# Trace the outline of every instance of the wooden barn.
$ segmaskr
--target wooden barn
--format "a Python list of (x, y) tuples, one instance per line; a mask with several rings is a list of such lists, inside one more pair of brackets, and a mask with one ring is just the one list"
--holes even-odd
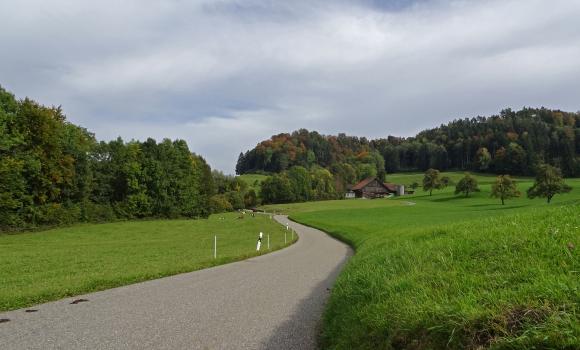
[(390, 183), (385, 183), (381, 181), (376, 177), (370, 177), (363, 180), (349, 188), (345, 196), (347, 198), (381, 198), (390, 195), (400, 195), (404, 194), (404, 188), (402, 185), (398, 185)]

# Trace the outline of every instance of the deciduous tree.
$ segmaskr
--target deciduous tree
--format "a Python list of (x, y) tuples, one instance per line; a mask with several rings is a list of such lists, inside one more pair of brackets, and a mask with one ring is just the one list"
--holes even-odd
[(571, 191), (571, 187), (564, 182), (560, 169), (547, 164), (543, 164), (538, 167), (537, 172), (533, 186), (527, 190), (527, 196), (532, 199), (537, 197), (546, 198), (549, 204), (554, 196), (554, 195), (559, 194), (566, 193)]
[(442, 185), (439, 170), (430, 168), (426, 171), (424, 175), (423, 182), (423, 190), (425, 191), (429, 191), (429, 195), (432, 196), (432, 191), (438, 189), (440, 189)]
[(477, 192), (479, 192), (478, 183), (476, 178), (474, 177), (469, 173), (465, 173), (464, 177), (457, 183), (455, 190), (455, 194), (457, 194), (461, 193), (465, 194), (465, 197), (468, 197), (470, 193)]
[(502, 205), (504, 205), (504, 201), (508, 199), (519, 197), (521, 194), (517, 188), (516, 181), (512, 179), (509, 175), (499, 175), (496, 179), (494, 183), (491, 188), (491, 196), (495, 198), (500, 198)]

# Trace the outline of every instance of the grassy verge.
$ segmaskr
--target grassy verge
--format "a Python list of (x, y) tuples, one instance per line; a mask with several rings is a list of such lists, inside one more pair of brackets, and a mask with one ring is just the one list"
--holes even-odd
[[(215, 215), (206, 220), (177, 220), (135, 221), (100, 224), (80, 225), (38, 232), (0, 236), (0, 311), (14, 309), (71, 296), (214, 266), (256, 255), (255, 249), (257, 236), (260, 231), (270, 235), (271, 251), (284, 247), (284, 228), (267, 216), (258, 215), (254, 218), (246, 214), (244, 219), (238, 219), (237, 213)], [(214, 235), (218, 236), (217, 260), (213, 258)]]
[[(361, 200), (295, 204), (269, 207), (290, 213), (293, 219), (324, 230), (349, 243), (356, 249), (356, 253), (338, 278), (325, 313), (322, 340), (323, 347), (333, 349), (388, 349), (392, 348), (427, 349), (449, 348), (454, 349), (520, 349), (539, 348), (578, 349), (580, 343), (580, 181), (572, 179), (567, 182), (574, 187), (572, 193), (558, 196), (555, 203), (548, 205), (542, 200), (515, 199), (503, 206), (495, 199), (489, 198), (489, 183), (480, 180), (482, 191), (467, 199), (452, 194), (452, 188), (437, 192), (431, 197), (422, 193), (393, 200)], [(523, 192), (532, 183), (524, 179), (519, 185)]]

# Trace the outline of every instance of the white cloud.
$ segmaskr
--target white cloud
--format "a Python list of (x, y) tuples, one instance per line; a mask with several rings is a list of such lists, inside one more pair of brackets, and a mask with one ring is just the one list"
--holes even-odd
[(232, 172), (238, 153), (273, 134), (308, 127), (327, 133), (344, 132), (374, 137), (390, 134), (408, 134), (459, 117), (496, 112), (503, 107), (542, 106), (579, 110), (580, 80), (580, 3), (564, 0), (423, 1), (394, 11), (369, 5), (370, 1), (214, 1), (104, 1), (96, 2), (27, 0), (0, 4), (0, 83), (21, 96), (28, 95), (47, 104), (62, 104), (70, 119), (96, 132), (99, 138), (144, 138), (148, 136), (186, 139), (193, 150), (206, 156), (213, 166)]

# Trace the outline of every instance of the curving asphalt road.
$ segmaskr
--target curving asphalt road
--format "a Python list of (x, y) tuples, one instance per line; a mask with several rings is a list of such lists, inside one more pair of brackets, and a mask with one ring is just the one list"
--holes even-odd
[[(240, 262), (61, 300), (32, 307), (36, 312), (27, 312), (23, 309), (0, 314), (0, 319), (11, 319), (0, 324), (0, 349), (316, 349), (317, 328), (329, 291), (342, 266), (352, 253), (348, 246), (315, 229), (291, 222), (290, 226), (298, 232), (300, 238), (296, 244), (282, 250)], [(289, 220), (283, 216), (275, 216), (276, 220), (284, 224)], [(78, 299), (88, 300), (75, 304), (69, 304)]]

